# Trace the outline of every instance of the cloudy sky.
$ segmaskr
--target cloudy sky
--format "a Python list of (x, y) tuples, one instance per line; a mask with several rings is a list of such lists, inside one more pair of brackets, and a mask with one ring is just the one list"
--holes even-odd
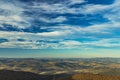
[(120, 46), (120, 0), (0, 0), (0, 57), (120, 57), (120, 50), (119, 52)]

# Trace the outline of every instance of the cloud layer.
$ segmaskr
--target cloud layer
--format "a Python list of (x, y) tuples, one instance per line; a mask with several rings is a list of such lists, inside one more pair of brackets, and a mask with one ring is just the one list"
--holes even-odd
[(69, 0), (65, 1), (57, 0), (50, 0), (52, 1), (46, 0), (16, 0), (1, 0), (0, 3), (0, 48), (13, 48), (34, 49), (86, 49), (107, 48), (112, 49), (116, 48), (120, 48), (120, 40), (119, 42), (120, 36), (119, 38), (120, 32), (119, 33), (120, 26), (120, 22), (119, 24), (120, 18), (120, 1), (118, 0), (111, 0), (104, 2), (104, 0), (99, 1), (93, 0)]

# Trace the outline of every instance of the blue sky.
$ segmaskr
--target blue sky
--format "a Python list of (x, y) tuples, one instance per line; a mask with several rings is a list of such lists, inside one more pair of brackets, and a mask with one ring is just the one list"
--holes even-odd
[(0, 57), (120, 57), (120, 31), (119, 33), (120, 27), (120, 0), (63, 0), (11, 0), (0, 0)]

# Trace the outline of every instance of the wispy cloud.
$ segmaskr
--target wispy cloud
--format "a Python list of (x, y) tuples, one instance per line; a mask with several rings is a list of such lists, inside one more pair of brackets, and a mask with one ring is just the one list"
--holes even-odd
[[(70, 49), (81, 49), (96, 48), (100, 47), (103, 48), (107, 48), (120, 47), (119, 36), (120, 22), (119, 24), (120, 18), (120, 10), (119, 12), (120, 6), (120, 1), (116, 0), (113, 4), (106, 5), (98, 4), (93, 4), (88, 2), (84, 0), (71, 0), (60, 2), (62, 1), (56, 2), (50, 2), (52, 3), (45, 1), (46, 2), (34, 1), (22, 2), (18, 0), (19, 1), (12, 0), (11, 2), (7, 1), (7, 4), (4, 0), (0, 1), (0, 38), (8, 40), (8, 41), (1, 43), (0, 42), (0, 47), (3, 48), (20, 48), (41, 49), (45, 49), (49, 48), (56, 49), (61, 49), (65, 48)], [(18, 28), (18, 32), (17, 30), (12, 30), (13, 28), (12, 27)], [(98, 20), (97, 16), (100, 16), (99, 20)], [(19, 39), (23, 39), (23, 41), (17, 40)], [(104, 19), (108, 20), (106, 21), (102, 20)], [(7, 25), (12, 25), (8, 27)], [(99, 22), (97, 24), (96, 20), (97, 21)], [(86, 22), (88, 23), (90, 24), (86, 24)], [(81, 25), (84, 24), (86, 25)]]
[(61, 16), (51, 19), (40, 17), (39, 20), (40, 20), (47, 23), (59, 23), (63, 22), (67, 20), (66, 17)]
[(70, 1), (69, 5), (78, 4), (85, 3), (87, 1), (83, 0), (70, 0)]

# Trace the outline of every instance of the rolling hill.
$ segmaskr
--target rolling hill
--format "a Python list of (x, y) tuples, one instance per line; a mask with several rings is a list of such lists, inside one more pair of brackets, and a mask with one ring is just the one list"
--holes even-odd
[(4, 70), (0, 70), (0, 80), (120, 80), (120, 76), (116, 76), (104, 75), (95, 74), (87, 73), (75, 74), (69, 75), (65, 74), (57, 75), (40, 75), (33, 73), (28, 72), (18, 71)]

